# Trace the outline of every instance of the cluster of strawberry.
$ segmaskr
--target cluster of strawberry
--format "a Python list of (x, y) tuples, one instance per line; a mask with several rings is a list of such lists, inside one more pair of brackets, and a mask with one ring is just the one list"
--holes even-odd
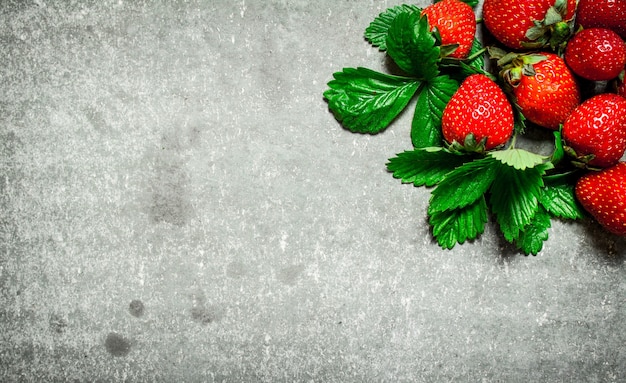
[[(476, 0), (438, 0), (423, 9), (409, 3), (392, 7), (379, 14), (365, 30), (365, 39), (396, 63), (397, 73), (392, 75), (361, 67), (345, 68), (334, 74), (324, 95), (330, 109), (345, 129), (362, 134), (379, 134), (416, 98), (410, 136), (413, 147), (389, 159), (387, 169), (401, 182), (432, 189), (427, 212), (434, 239), (445, 250), (479, 237), (490, 219), (495, 220), (504, 239), (525, 254), (536, 254), (541, 251), (553, 219), (575, 220), (585, 217), (585, 209), (610, 232), (626, 236), (626, 161), (622, 161), (626, 148), (626, 86), (624, 80), (626, 61), (626, 0), (482, 0), (482, 15), (485, 28), (482, 41), (477, 38)], [(554, 147), (552, 155), (544, 156), (516, 146), (518, 137), (533, 127), (552, 135)]]
[[(482, 10), (483, 20), (489, 36), (496, 40), (489, 50), (490, 57), (496, 62), (497, 81), (487, 74), (475, 74), (466, 78), (443, 111), (442, 132), (446, 141), (463, 143), (470, 133), (476, 141), (483, 141), (485, 151), (508, 143), (514, 133), (516, 120), (521, 118), (535, 125), (561, 133), (565, 150), (572, 165), (585, 170), (576, 181), (575, 194), (582, 206), (610, 232), (626, 236), (626, 162), (621, 161), (626, 150), (626, 88), (624, 77), (626, 62), (626, 0), (539, 0), (484, 0)], [(473, 43), (473, 33), (466, 32), (475, 21), (472, 8), (461, 0), (443, 0), (424, 9), (432, 27), (439, 29), (442, 45), (459, 46), (453, 53), (457, 59), (467, 58)]]

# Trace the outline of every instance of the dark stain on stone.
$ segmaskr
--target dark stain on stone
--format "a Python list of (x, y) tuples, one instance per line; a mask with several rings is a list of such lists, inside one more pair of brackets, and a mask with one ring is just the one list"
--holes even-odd
[(49, 319), (49, 324), (50, 330), (54, 332), (55, 333), (60, 334), (65, 332), (68, 325), (68, 323), (66, 319), (61, 316), (57, 314), (52, 314)]
[(283, 268), (279, 271), (277, 276), (280, 281), (285, 284), (290, 285), (294, 285), (296, 282), (300, 274), (305, 270), (305, 266), (301, 264), (296, 265), (291, 265)]
[(190, 311), (191, 317), (194, 321), (199, 323), (205, 325), (212, 323), (221, 319), (222, 317), (222, 312), (217, 306), (211, 305), (206, 305), (206, 298), (203, 292), (197, 292), (192, 295), (193, 305)]
[(108, 129), (108, 125), (104, 116), (100, 110), (90, 107), (88, 107), (83, 109), (85, 116), (88, 121), (96, 130), (101, 131), (111, 131)]
[(203, 324), (207, 324), (212, 322), (216, 319), (213, 316), (206, 308), (202, 307), (193, 307), (191, 310), (191, 315), (193, 320)]
[(22, 348), (21, 352), (21, 356), (25, 361), (32, 362), (35, 360), (35, 353), (36, 355), (34, 343), (30, 342), (32, 343), (28, 343)]
[(189, 181), (188, 177), (183, 168), (184, 164), (177, 155), (169, 150), (163, 149), (163, 151), (156, 160), (156, 173), (152, 189), (152, 199), (150, 207), (150, 211), (151, 217), (154, 223), (169, 223), (178, 226), (182, 226), (186, 224), (192, 211), (192, 206), (188, 199), (187, 191), (185, 186)]
[(107, 335), (104, 345), (107, 351), (110, 355), (117, 357), (122, 357), (128, 355), (131, 349), (131, 342), (125, 337), (116, 333), (112, 332)]
[(242, 263), (237, 261), (234, 261), (227, 265), (226, 272), (227, 276), (231, 278), (239, 278), (243, 277), (247, 274), (247, 270), (246, 265)]
[(17, 152), (24, 146), (21, 141), (15, 132), (11, 131), (0, 135), (0, 152), (4, 157), (8, 157), (10, 158), (14, 157)]
[(191, 316), (193, 320), (199, 323), (204, 324), (209, 324), (219, 319), (219, 315), (216, 311), (206, 307), (202, 306), (196, 306), (191, 309)]
[(145, 308), (143, 302), (140, 300), (135, 299), (130, 302), (129, 307), (129, 311), (131, 315), (138, 318), (142, 316), (143, 316)]

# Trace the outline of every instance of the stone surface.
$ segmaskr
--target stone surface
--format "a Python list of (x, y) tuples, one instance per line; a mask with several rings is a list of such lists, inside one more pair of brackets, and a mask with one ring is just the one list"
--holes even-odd
[(430, 382), (441, 381), (504, 382), (617, 382), (626, 380), (625, 240), (606, 234), (591, 222), (555, 222), (542, 254), (526, 258), (504, 243), (492, 225), (478, 240), (444, 252), (432, 241), (425, 219), (429, 191), (402, 184), (385, 171), (386, 159), (409, 148), (410, 114), (402, 115), (389, 130), (376, 136), (356, 135), (340, 128), (321, 96), (332, 73), (350, 65), (387, 71), (389, 62), (362, 39), (363, 31), (376, 15), (400, 1), (301, 0), (235, 1), (50, 1), (4, 1), (0, 7), (0, 202), (2, 209), (0, 268), (0, 376), (2, 381), (255, 382)]

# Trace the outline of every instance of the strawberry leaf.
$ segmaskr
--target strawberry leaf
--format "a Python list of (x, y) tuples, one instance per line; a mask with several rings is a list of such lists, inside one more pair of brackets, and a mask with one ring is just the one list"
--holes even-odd
[(385, 129), (399, 114), (406, 106), (419, 88), (421, 82), (414, 79), (380, 73), (366, 68), (344, 68), (342, 72), (338, 72), (333, 75), (335, 79), (328, 83), (329, 89), (323, 93), (327, 100), (330, 109), (343, 126), (353, 132), (375, 134)]
[(468, 58), (465, 63), (470, 66), (474, 68), (480, 69), (484, 69), (485, 63), (484, 50), (483, 45), (478, 38), (474, 38), (472, 46)]
[(481, 196), (474, 202), (462, 208), (451, 210), (433, 212), (429, 212), (429, 222), (432, 227), (432, 233), (440, 246), (445, 249), (452, 249), (457, 243), (461, 244), (468, 240), (474, 239), (480, 234), (484, 232), (485, 225), (488, 219), (488, 210), (484, 197)]
[(387, 53), (402, 70), (420, 79), (429, 80), (435, 78), (439, 73), (438, 63), (440, 55), (440, 49), (436, 44), (436, 40), (432, 34), (426, 17), (421, 17), (420, 13), (405, 11), (398, 14), (390, 24), (386, 41)]
[(441, 69), (445, 69), (447, 74), (461, 82), (467, 77), (473, 74), (482, 74), (490, 78), (495, 81), (497, 81), (497, 77), (493, 74), (485, 70), (485, 55), (488, 49), (483, 47), (482, 43), (478, 38), (474, 38), (471, 50), (467, 58), (466, 59), (462, 59), (447, 57), (442, 57), (438, 67)]
[(457, 82), (447, 76), (439, 76), (426, 83), (419, 95), (412, 123), (411, 138), (414, 148), (420, 148), (434, 146), (438, 146), (442, 143), (443, 137), (441, 130), (441, 120), (444, 109), (448, 102), (459, 86)]
[(551, 226), (550, 216), (544, 209), (539, 208), (533, 218), (531, 223), (526, 226), (520, 233), (519, 237), (515, 241), (515, 245), (527, 255), (531, 254), (536, 256), (540, 250), (541, 251), (544, 242), (548, 239), (549, 235), (548, 230)]
[(474, 8), (475, 7), (479, 4), (479, 0), (460, 0), (465, 3), (466, 3), (472, 7)]
[(556, 131), (554, 132), (555, 142), (555, 148), (551, 157), (551, 161), (554, 165), (558, 163), (563, 159), (565, 155), (565, 151), (563, 146), (562, 135), (560, 131)]
[(547, 158), (525, 150), (509, 148), (504, 150), (494, 151), (489, 155), (504, 164), (512, 167), (516, 169), (523, 170), (527, 168), (531, 168), (542, 163)]
[(521, 107), (514, 101), (511, 102), (511, 103), (513, 107), (514, 117), (514, 132), (517, 134), (523, 135), (525, 133), (526, 129), (526, 118), (523, 114), (521, 110)]
[(546, 165), (544, 164), (523, 170), (500, 163), (494, 180), (491, 187), (490, 205), (505, 239), (511, 243), (518, 238), (521, 230), (530, 224), (539, 206), (539, 198), (544, 185), (542, 177), (546, 169)]
[(472, 204), (477, 200), (483, 197), (491, 185), (495, 178), (497, 168), (496, 161), (489, 157), (487, 157), (462, 164), (446, 176), (433, 191), (430, 198), (429, 213), (432, 213), (457, 209)]
[(416, 186), (432, 186), (437, 184), (450, 172), (467, 161), (467, 157), (457, 154), (452, 153), (442, 148), (423, 148), (397, 154), (395, 158), (391, 158), (387, 164), (387, 169), (393, 173), (393, 177), (401, 179), (403, 183), (412, 183)]
[(393, 21), (399, 13), (412, 12), (420, 13), (421, 9), (414, 5), (403, 4), (403, 5), (396, 6), (388, 9), (375, 18), (365, 30), (365, 37), (373, 46), (378, 47), (380, 51), (384, 51), (388, 48), (386, 42), (389, 29)]
[(580, 219), (584, 217), (584, 212), (582, 208), (579, 204), (575, 196), (574, 185), (567, 183), (561, 183), (563, 184), (552, 185), (548, 184), (544, 187), (540, 196), (539, 202), (545, 209), (549, 213), (553, 216), (566, 219)]

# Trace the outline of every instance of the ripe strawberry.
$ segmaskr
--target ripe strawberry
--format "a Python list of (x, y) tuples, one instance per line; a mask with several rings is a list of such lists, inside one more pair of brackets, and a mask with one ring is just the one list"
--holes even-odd
[(615, 165), (599, 172), (591, 172), (581, 177), (578, 181), (575, 188), (575, 193), (578, 200), (586, 211), (588, 211), (607, 231), (620, 235), (626, 235), (626, 162), (620, 162)]
[(550, 46), (555, 49), (566, 41), (571, 34), (571, 27), (576, 8), (576, 0), (484, 0), (483, 7), (483, 18), (485, 25), (489, 31), (499, 42), (512, 49), (539, 48)]
[(522, 113), (529, 121), (546, 128), (556, 130), (580, 102), (580, 91), (577, 83), (573, 75), (566, 65), (564, 60), (552, 53), (540, 53), (514, 56), (509, 56), (512, 62), (506, 63), (499, 62), (504, 65), (501, 74), (511, 85), (516, 104), (520, 107)]
[[(565, 142), (584, 162), (587, 156), (588, 165), (603, 168), (611, 166), (618, 162), (626, 150), (626, 99), (618, 95), (609, 93), (603, 93), (590, 98), (577, 107), (566, 120), (562, 129), (563, 138)], [(590, 155), (595, 156), (588, 160)]]
[(506, 143), (513, 133), (513, 113), (512, 108), (504, 93), (496, 83), (483, 74), (475, 74), (466, 78), (444, 109), (442, 117), (442, 132), (445, 140), (451, 143), (456, 143), (464, 144), (468, 135), (472, 134), (474, 139), (478, 142), (485, 140), (485, 150), (489, 150)]
[(626, 39), (626, 0), (579, 0), (576, 18), (576, 24), (585, 28), (592, 28), (597, 27), (610, 29), (620, 35), (622, 39)]
[(428, 6), (422, 11), (422, 15), (426, 15), (431, 29), (437, 28), (441, 37), (441, 41), (442, 45), (454, 45), (458, 44), (458, 48), (448, 55), (450, 57), (462, 59), (468, 56), (472, 47), (473, 42), (476, 31), (476, 20), (474, 12), (471, 6), (459, 0), (444, 0)]
[(617, 77), (623, 69), (626, 64), (626, 46), (624, 42), (618, 34), (608, 29), (600, 28), (590, 28), (581, 30), (569, 41), (566, 48), (564, 57), (568, 65), (574, 73), (586, 79), (596, 81), (609, 80)]

